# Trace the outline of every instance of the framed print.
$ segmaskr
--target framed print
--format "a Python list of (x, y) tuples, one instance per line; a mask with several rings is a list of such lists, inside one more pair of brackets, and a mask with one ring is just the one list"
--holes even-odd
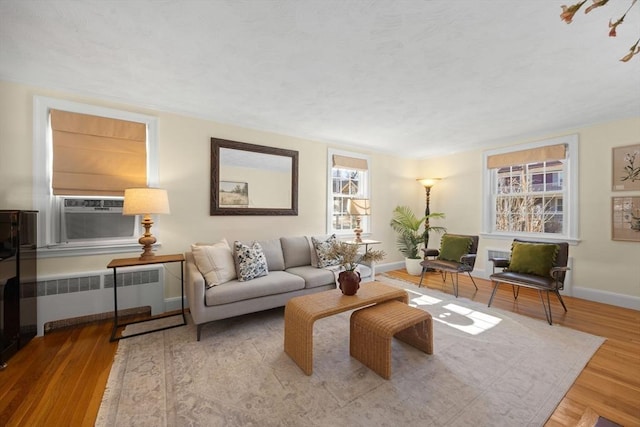
[(248, 190), (248, 182), (220, 181), (219, 195), (220, 205), (227, 207), (248, 207), (249, 203)]
[(613, 148), (612, 157), (613, 162), (612, 173), (612, 191), (619, 191), (640, 190), (640, 144), (631, 145)]
[(628, 197), (612, 197), (612, 240), (629, 241), (640, 242), (640, 196), (632, 196)]

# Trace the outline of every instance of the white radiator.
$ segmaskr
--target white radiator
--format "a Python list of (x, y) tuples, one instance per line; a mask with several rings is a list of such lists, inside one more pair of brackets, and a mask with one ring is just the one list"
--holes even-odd
[[(113, 273), (112, 269), (93, 272), (85, 272), (69, 275), (60, 275), (45, 277), (38, 277), (37, 290), (37, 311), (38, 335), (42, 336), (44, 332), (44, 325), (48, 322), (106, 313), (113, 313), (114, 306)], [(162, 266), (150, 267), (122, 268), (118, 269), (118, 310), (144, 306), (150, 306), (152, 315), (165, 312), (164, 289), (164, 271)]]

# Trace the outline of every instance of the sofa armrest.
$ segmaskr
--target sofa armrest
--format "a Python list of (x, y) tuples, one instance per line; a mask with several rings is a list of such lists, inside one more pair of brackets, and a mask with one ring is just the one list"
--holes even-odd
[(204, 323), (205, 295), (206, 286), (204, 277), (197, 268), (192, 253), (187, 251), (185, 254), (185, 288), (190, 312), (195, 324)]

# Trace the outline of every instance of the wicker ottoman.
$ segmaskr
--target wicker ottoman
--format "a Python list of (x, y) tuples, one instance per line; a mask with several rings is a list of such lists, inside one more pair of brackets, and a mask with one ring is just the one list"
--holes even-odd
[(385, 379), (389, 379), (391, 375), (391, 340), (393, 336), (407, 343), (428, 354), (433, 354), (433, 327), (431, 314), (398, 301), (391, 301), (358, 310), (353, 312), (350, 319), (350, 355), (355, 358)]

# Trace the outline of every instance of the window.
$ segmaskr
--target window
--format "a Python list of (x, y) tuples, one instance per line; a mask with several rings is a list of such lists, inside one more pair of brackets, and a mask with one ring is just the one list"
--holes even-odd
[(550, 239), (577, 240), (578, 146), (576, 135), (524, 145), (513, 148), (487, 151), (484, 155), (485, 172), (484, 179), (484, 232), (496, 236)]
[[(53, 256), (124, 252), (138, 249), (138, 233), (121, 233), (132, 235), (124, 238), (100, 237), (62, 241), (61, 236), (70, 234), (69, 223), (65, 223), (65, 217), (73, 218), (73, 226), (92, 227), (96, 230), (117, 229), (125, 221), (118, 220), (115, 215), (89, 215), (81, 211), (80, 204), (103, 203), (115, 206), (122, 197), (120, 188), (157, 185), (158, 174), (157, 159), (157, 121), (155, 117), (50, 98), (35, 96), (34, 101), (34, 207), (39, 211), (38, 236), (39, 256)], [(93, 130), (113, 126), (118, 134), (114, 139)], [(132, 174), (121, 169), (113, 173), (114, 164), (118, 164), (118, 168), (125, 163), (138, 171)], [(104, 149), (94, 151), (85, 149), (82, 142), (88, 140)], [(111, 157), (118, 159), (109, 163), (104, 160)], [(123, 143), (122, 133), (127, 134)], [(104, 171), (104, 176), (95, 176)]]
[[(327, 229), (329, 233), (334, 233), (338, 235), (351, 235), (356, 227), (356, 217), (348, 214), (348, 199), (370, 199), (369, 178), (370, 174), (368, 157), (360, 154), (333, 150), (329, 150), (328, 157), (329, 170), (328, 177), (328, 202)], [(365, 234), (370, 233), (370, 224), (369, 217), (362, 216), (360, 226)]]

